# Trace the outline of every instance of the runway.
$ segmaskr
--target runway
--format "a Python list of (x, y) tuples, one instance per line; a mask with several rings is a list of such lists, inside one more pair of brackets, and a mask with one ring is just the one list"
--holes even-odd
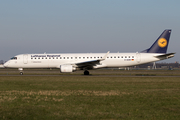
[(13, 77), (11, 76), (16, 77), (14, 76), (21, 77), (150, 77), (154, 78), (159, 77), (180, 77), (180, 76), (157, 76), (143, 75), (0, 75), (0, 76), (4, 76), (9, 77), (7, 76)]
[(179, 69), (177, 70), (128, 70), (130, 71), (122, 70), (90, 70), (90, 75), (85, 75), (84, 76), (83, 71), (78, 71), (71, 73), (60, 73), (59, 69), (51, 69), (53, 70), (45, 69), (26, 69), (25, 68), (24, 73), (25, 74), (21, 75), (18, 73), (20, 72), (15, 69), (0, 69), (0, 76), (11, 76), (26, 77), (41, 76), (46, 77), (50, 76), (63, 77), (150, 77), (154, 78), (163, 77), (180, 77), (180, 73)]

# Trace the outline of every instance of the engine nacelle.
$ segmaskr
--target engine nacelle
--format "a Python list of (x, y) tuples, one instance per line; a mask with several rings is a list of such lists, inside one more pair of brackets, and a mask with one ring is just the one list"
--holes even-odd
[(76, 70), (76, 68), (75, 68), (71, 65), (60, 65), (60, 72), (63, 72), (61, 73), (66, 72), (72, 72)]

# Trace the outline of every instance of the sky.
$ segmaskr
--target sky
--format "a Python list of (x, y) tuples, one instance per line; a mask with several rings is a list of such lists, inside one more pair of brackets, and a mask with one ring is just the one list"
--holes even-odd
[(180, 12), (180, 0), (113, 0), (41, 0), (4, 0), (0, 2), (0, 60), (6, 61), (12, 57), (19, 54), (36, 53), (107, 53), (107, 51), (114, 52), (139, 52), (150, 47), (159, 36), (165, 29), (172, 29), (172, 31), (167, 53), (176, 52), (175, 57), (170, 59), (161, 61), (162, 62), (171, 62), (180, 61), (180, 57), (179, 53), (180, 49)]

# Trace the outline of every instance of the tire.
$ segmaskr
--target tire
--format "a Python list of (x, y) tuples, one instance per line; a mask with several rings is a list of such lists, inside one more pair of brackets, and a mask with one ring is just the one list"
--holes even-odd
[(89, 75), (89, 71), (85, 70), (84, 73), (84, 75)]

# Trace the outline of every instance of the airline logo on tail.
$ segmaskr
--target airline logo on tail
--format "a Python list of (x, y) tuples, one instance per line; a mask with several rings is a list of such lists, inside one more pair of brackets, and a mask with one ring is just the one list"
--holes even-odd
[(167, 40), (164, 38), (160, 38), (158, 41), (158, 43), (159, 47), (163, 48), (167, 46)]

